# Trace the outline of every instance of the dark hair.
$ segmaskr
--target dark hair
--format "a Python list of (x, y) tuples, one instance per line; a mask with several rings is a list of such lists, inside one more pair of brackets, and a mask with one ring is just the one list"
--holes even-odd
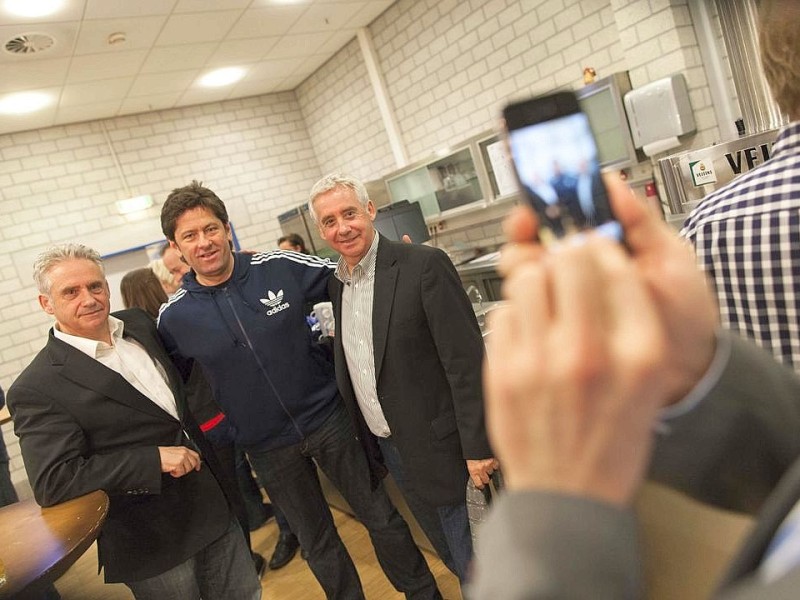
[(168, 300), (167, 294), (163, 289), (158, 278), (150, 268), (146, 267), (133, 270), (125, 274), (120, 283), (120, 289), (124, 304), (126, 308), (141, 308), (150, 314), (153, 318), (157, 318), (160, 306)]
[(203, 187), (201, 182), (194, 181), (185, 187), (174, 189), (167, 198), (161, 210), (161, 223), (162, 231), (169, 240), (174, 241), (177, 219), (186, 211), (194, 208), (201, 207), (209, 209), (224, 225), (228, 224), (229, 220), (225, 205), (214, 192), (207, 188)]
[(298, 251), (305, 254), (309, 254), (304, 241), (302, 237), (295, 233), (291, 233), (286, 235), (282, 236), (278, 239), (278, 245), (284, 242), (289, 242), (293, 246), (300, 248)]

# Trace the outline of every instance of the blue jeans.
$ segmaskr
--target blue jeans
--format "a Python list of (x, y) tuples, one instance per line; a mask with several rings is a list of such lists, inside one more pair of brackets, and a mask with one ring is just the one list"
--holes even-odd
[[(250, 531), (260, 528), (266, 521), (268, 517), (259, 486), (259, 482), (253, 477), (250, 463), (244, 451), (236, 445), (235, 452), (235, 466), (237, 482), (239, 486), (247, 515), (247, 519)], [(292, 533), (284, 515), (277, 505), (272, 501), (273, 511), (280, 533), (287, 535)]]
[(259, 600), (261, 596), (261, 587), (241, 528), (237, 520), (232, 520), (229, 528), (222, 536), (204, 548), (187, 561), (157, 576), (144, 580), (126, 583), (133, 593), (136, 600), (208, 600)]
[(342, 494), (368, 531), (379, 562), (391, 583), (409, 599), (441, 599), (434, 579), (406, 524), (388, 497), (382, 483), (375, 490), (371, 489), (368, 462), (344, 406), (340, 403), (336, 410), (319, 428), (300, 443), (285, 447), (262, 451), (247, 449), (248, 455), (259, 479), (269, 495), (283, 510), (292, 530), (306, 552), (309, 566), (329, 598), (339, 600), (362, 600), (364, 595), (355, 567), (336, 529), (318, 478), (315, 462)]
[(412, 513), (439, 556), (451, 572), (455, 574), (463, 584), (466, 580), (473, 550), (466, 505), (466, 496), (463, 503), (446, 506), (433, 506), (418, 496), (409, 485), (406, 477), (402, 459), (396, 446), (390, 437), (386, 438), (377, 437), (385, 464), (398, 486)]

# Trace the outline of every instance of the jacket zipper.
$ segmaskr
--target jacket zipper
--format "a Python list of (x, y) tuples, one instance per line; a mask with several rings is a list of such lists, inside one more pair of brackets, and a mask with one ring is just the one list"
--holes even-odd
[(226, 286), (223, 290), (225, 298), (234, 316), (249, 349), (252, 354), (257, 365), (263, 376), (267, 382), (282, 409), (290, 420), (301, 440), (305, 439), (304, 434), (293, 416), (283, 401), (260, 358), (254, 348), (252, 343), (234, 306), (229, 289)]

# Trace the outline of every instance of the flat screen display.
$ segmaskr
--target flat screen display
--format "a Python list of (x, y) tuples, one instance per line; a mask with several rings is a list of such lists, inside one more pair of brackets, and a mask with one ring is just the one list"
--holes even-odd
[(406, 234), (410, 236), (413, 243), (420, 243), (430, 240), (430, 235), (418, 202), (410, 202), (404, 200), (382, 208), (378, 210), (373, 224), (380, 234), (393, 241), (402, 241), (402, 236)]

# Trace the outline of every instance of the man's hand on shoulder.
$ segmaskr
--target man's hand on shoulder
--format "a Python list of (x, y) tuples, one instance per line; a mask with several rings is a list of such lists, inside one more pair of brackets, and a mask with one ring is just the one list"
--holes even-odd
[(176, 478), (181, 477), (192, 471), (199, 471), (201, 467), (200, 455), (195, 451), (183, 446), (167, 446), (165, 447), (158, 447), (161, 463), (161, 471), (169, 474)]

